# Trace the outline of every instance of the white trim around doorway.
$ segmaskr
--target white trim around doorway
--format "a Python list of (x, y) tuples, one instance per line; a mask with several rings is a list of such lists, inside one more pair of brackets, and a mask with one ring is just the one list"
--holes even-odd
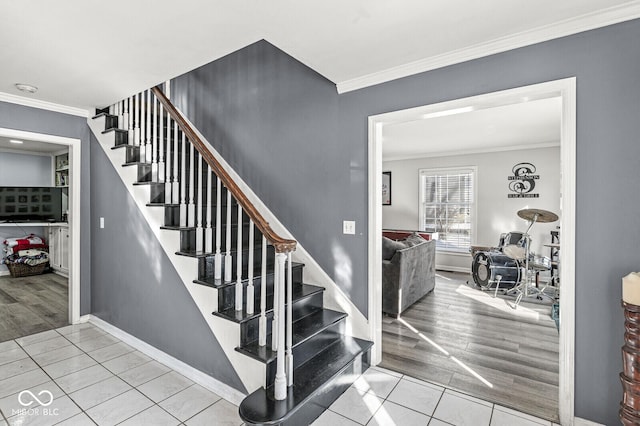
[(559, 416), (562, 425), (574, 425), (574, 408), (575, 372), (573, 363), (575, 352), (575, 254), (576, 182), (576, 77), (563, 79), (424, 106), (381, 114), (369, 117), (368, 191), (369, 195), (368, 212), (368, 297), (369, 322), (371, 339), (374, 343), (371, 364), (376, 366), (382, 359), (382, 293), (381, 289), (382, 273), (381, 259), (382, 249), (381, 239), (382, 231), (382, 132), (384, 125), (405, 121), (408, 113), (425, 114), (433, 113), (471, 106), (480, 108), (522, 102), (527, 99), (540, 99), (557, 96), (562, 97), (561, 140), (561, 225), (562, 266), (560, 270), (560, 280), (562, 284), (562, 296), (560, 300), (559, 359)]
[(78, 139), (4, 128), (0, 128), (0, 136), (4, 137), (64, 145), (69, 146), (69, 152), (71, 168), (71, 180), (69, 202), (69, 225), (71, 241), (70, 254), (69, 285), (69, 322), (74, 325), (80, 321), (80, 229), (81, 215), (80, 211), (81, 181), (80, 177), (81, 173), (81, 140)]

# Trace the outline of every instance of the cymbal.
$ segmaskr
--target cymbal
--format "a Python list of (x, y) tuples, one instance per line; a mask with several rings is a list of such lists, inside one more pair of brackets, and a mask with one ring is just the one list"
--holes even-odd
[(549, 211), (538, 209), (523, 209), (517, 212), (518, 216), (526, 220), (543, 223), (556, 222), (559, 218), (556, 214)]

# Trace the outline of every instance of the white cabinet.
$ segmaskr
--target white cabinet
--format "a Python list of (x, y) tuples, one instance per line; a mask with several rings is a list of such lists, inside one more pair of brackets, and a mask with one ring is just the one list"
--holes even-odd
[(49, 246), (50, 255), (49, 257), (50, 265), (55, 271), (68, 276), (69, 268), (69, 246), (70, 242), (69, 235), (69, 227), (64, 225), (59, 226), (49, 226)]

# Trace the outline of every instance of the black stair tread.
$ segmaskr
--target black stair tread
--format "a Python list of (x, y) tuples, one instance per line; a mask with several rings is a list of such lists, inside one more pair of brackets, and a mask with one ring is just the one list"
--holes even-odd
[(164, 188), (165, 183), (163, 182), (155, 182), (147, 181), (143, 181), (141, 182), (134, 182), (133, 185), (162, 185)]
[[(235, 279), (229, 282), (225, 282), (222, 280), (216, 280), (213, 278), (207, 278), (209, 279), (199, 280), (197, 279), (192, 282), (210, 287), (217, 288), (223, 288), (229, 286), (235, 285)], [(259, 282), (261, 274), (261, 263), (258, 263), (254, 268), (254, 283), (255, 281)], [(267, 268), (267, 275), (271, 275), (274, 273), (273, 268), (273, 263), (268, 263)], [(301, 267), (306, 266), (302, 263), (292, 262), (292, 268)], [(248, 277), (242, 280), (244, 282), (248, 281)], [(234, 269), (236, 266), (234, 263)]]
[[(329, 327), (346, 318), (347, 314), (341, 312), (320, 308), (312, 313), (293, 322), (292, 327), (292, 346), (295, 347), (310, 339)], [(237, 351), (245, 354), (257, 360), (267, 363), (275, 360), (277, 353), (272, 351), (270, 345), (263, 346), (259, 346), (258, 341), (254, 341), (246, 345), (236, 348)], [(267, 337), (267, 342), (271, 342), (271, 333)]]
[(124, 130), (117, 128), (109, 128), (102, 132), (102, 134), (105, 134), (110, 132), (123, 133), (128, 133), (128, 130)]
[(110, 114), (106, 112), (102, 112), (93, 116), (92, 119), (97, 119), (97, 118), (105, 116), (106, 117), (117, 117), (116, 115)]
[[(260, 316), (260, 305), (254, 305), (254, 314), (250, 315), (246, 313), (246, 306), (241, 310), (236, 311), (234, 307), (221, 311), (213, 312), (213, 315), (217, 316), (239, 323), (247, 322)], [(317, 293), (326, 290), (322, 287), (308, 284), (298, 284), (294, 283), (292, 286), (292, 300), (294, 303), (299, 300), (309, 297)], [(268, 307), (265, 314), (269, 313), (273, 311), (273, 293), (267, 295), (266, 306)]]
[(145, 166), (152, 166), (152, 163), (142, 162), (139, 161), (135, 162), (131, 162), (122, 164), (123, 167), (132, 166), (144, 165)]
[(255, 391), (242, 401), (239, 407), (239, 412), (243, 421), (253, 424), (279, 424), (287, 420), (298, 408), (315, 395), (321, 394), (331, 384), (332, 380), (341, 374), (350, 364), (358, 356), (371, 348), (372, 342), (367, 341), (347, 336), (343, 337), (308, 361), (294, 370), (294, 383), (288, 390), (286, 399), (279, 401), (275, 400), (273, 384), (266, 389), (263, 387)]
[(179, 204), (165, 203), (147, 203), (146, 206), (153, 207), (179, 207)]
[(131, 148), (138, 149), (141, 147), (136, 145), (121, 144), (119, 145), (118, 145), (111, 147), (112, 150), (124, 148)]

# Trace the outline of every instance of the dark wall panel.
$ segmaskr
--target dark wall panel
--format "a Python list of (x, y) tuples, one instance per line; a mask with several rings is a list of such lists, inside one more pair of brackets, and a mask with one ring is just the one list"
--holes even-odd
[(90, 201), (90, 187), (91, 177), (89, 167), (90, 149), (89, 136), (90, 132), (85, 118), (8, 103), (0, 102), (0, 127), (45, 134), (80, 139), (81, 141), (81, 212), (80, 225), (81, 229), (80, 258), (80, 310), (81, 315), (89, 314), (91, 310), (91, 262)]
[[(640, 265), (636, 241), (640, 240), (640, 194), (638, 188), (640, 163), (640, 119), (640, 43), (640, 21), (632, 21), (475, 60), (340, 95), (329, 82), (264, 41), (255, 44), (175, 79), (172, 91), (176, 103), (337, 282), (365, 314), (367, 303), (367, 117), (376, 114), (574, 76), (577, 80), (577, 186), (574, 194), (577, 200), (576, 321), (576, 415), (605, 424), (616, 424), (621, 391), (619, 380), (623, 324), (620, 302), (620, 278)], [(341, 222), (345, 219), (357, 221), (355, 237), (342, 235)]]
[[(102, 149), (92, 134), (91, 138), (93, 147), (91, 155), (92, 189), (91, 208), (94, 213), (92, 217), (92, 313), (102, 319), (153, 346), (243, 392), (246, 390), (192, 298), (185, 287), (147, 222)], [(99, 229), (99, 217), (105, 217), (105, 229)], [(198, 272), (194, 269), (194, 279)]]

